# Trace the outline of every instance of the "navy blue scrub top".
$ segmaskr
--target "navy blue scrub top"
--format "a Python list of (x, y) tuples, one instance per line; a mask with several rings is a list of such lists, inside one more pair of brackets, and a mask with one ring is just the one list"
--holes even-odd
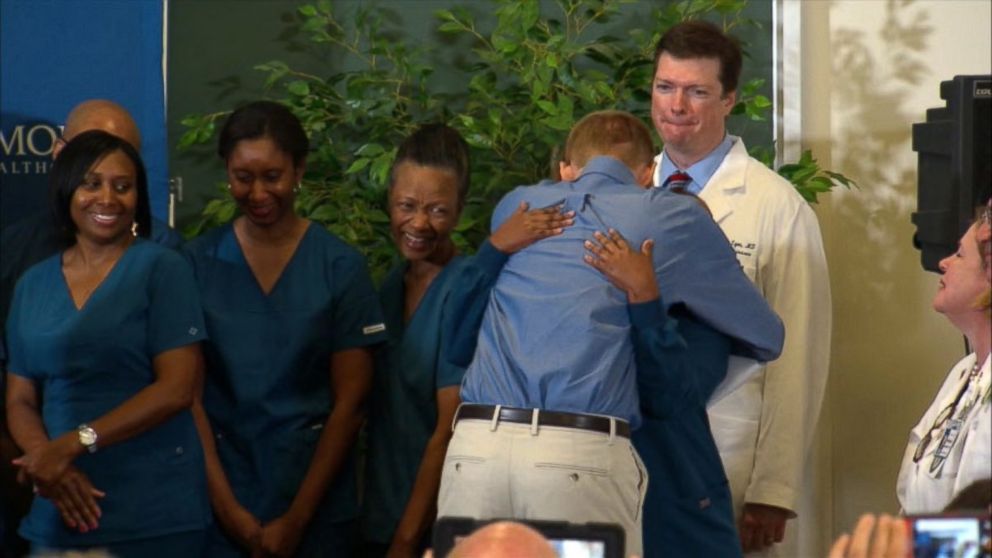
[(392, 269), (386, 277), (380, 289), (380, 297), (390, 340), (376, 351), (374, 384), (369, 418), (366, 490), (363, 505), (364, 531), (368, 539), (385, 544), (390, 543), (411, 494), (424, 452), (437, 424), (437, 391), (446, 387), (459, 386), (465, 370), (442, 359), (442, 311), (456, 270), (469, 260), (459, 257), (449, 262), (432, 281), (408, 323), (404, 324), (405, 290), (404, 275), (409, 265), (405, 261)]
[[(205, 330), (198, 296), (191, 271), (178, 253), (139, 238), (128, 248), (80, 310), (76, 309), (62, 271), (61, 253), (48, 258), (29, 269), (18, 282), (6, 328), (9, 372), (32, 381), (38, 389), (44, 426), (52, 439), (104, 415), (154, 382), (153, 358), (160, 353), (205, 339)], [(46, 498), (36, 497), (19, 531), (26, 538), (43, 546), (70, 547), (125, 541), (204, 528), (210, 519), (201, 448), (190, 412), (186, 409), (165, 422), (135, 437), (78, 457), (73, 463), (107, 496), (99, 501), (103, 512), (98, 529), (82, 535), (66, 528), (55, 506)]]
[[(385, 340), (385, 329), (378, 301), (362, 255), (319, 225), (311, 223), (279, 279), (267, 295), (262, 291), (245, 258), (231, 224), (219, 227), (186, 244), (183, 250), (193, 265), (211, 338), (204, 350), (207, 365), (204, 404), (215, 432), (220, 459), (238, 501), (263, 522), (282, 515), (289, 506), (309, 466), (323, 424), (331, 411), (330, 358), (334, 352), (371, 345)], [(337, 521), (358, 516), (353, 459), (349, 459), (336, 476), (318, 514), (321, 520)]]

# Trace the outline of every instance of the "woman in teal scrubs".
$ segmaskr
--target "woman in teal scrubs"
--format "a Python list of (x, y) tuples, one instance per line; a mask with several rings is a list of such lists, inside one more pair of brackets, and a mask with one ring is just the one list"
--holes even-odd
[(448, 290), (447, 277), (465, 260), (457, 254), (451, 234), (459, 219), (469, 182), (469, 148), (456, 130), (443, 125), (426, 125), (402, 142), (390, 173), (388, 204), (393, 240), (402, 259), (387, 275), (379, 291), (390, 341), (376, 352), (374, 384), (368, 430), (368, 462), (362, 524), (369, 556), (419, 556), (428, 541), (427, 535), (435, 514), (434, 509), (441, 468), (450, 433), (450, 423), (459, 402), (458, 392), (463, 370), (439, 359), (441, 309)]
[(25, 454), (13, 462), (34, 485), (37, 496), (19, 530), (37, 552), (101, 548), (118, 557), (182, 556), (200, 554), (209, 517), (202, 453), (190, 408), (201, 358), (198, 344), (206, 335), (192, 272), (179, 254), (146, 240), (151, 226), (146, 177), (139, 155), (128, 142), (102, 131), (89, 131), (70, 140), (53, 166), (51, 180), (55, 218), (63, 234), (63, 250), (29, 269), (18, 283), (6, 328), (8, 356), (7, 417), (12, 436)]
[(350, 556), (358, 508), (355, 482), (354, 449), (356, 436), (364, 418), (363, 405), (372, 382), (372, 356), (369, 347), (385, 339), (385, 329), (375, 292), (360, 254), (331, 233), (295, 213), (294, 203), (305, 168), (308, 140), (298, 119), (282, 104), (260, 100), (233, 111), (221, 131), (218, 151), (226, 166), (230, 192), (242, 214), (230, 224), (212, 230), (183, 248), (193, 266), (211, 339), (205, 346), (206, 370), (202, 404), (205, 414), (195, 407), (204, 442), (211, 501), (217, 519), (208, 539), (207, 556)]
[[(459, 391), (464, 369), (441, 359), (444, 340), (441, 332), (442, 308), (459, 268), (472, 264), (472, 258), (459, 257), (451, 237), (466, 199), (470, 170), (468, 145), (456, 130), (438, 123), (421, 126), (401, 144), (390, 173), (388, 204), (393, 240), (402, 259), (387, 275), (379, 291), (390, 341), (376, 352), (374, 384), (368, 431), (368, 454), (363, 512), (364, 556), (419, 557), (430, 541), (430, 527), (436, 515), (436, 497), (454, 414), (460, 402)], [(523, 207), (491, 239), (501, 252), (512, 253), (540, 238), (558, 233), (569, 221), (554, 208), (524, 212)]]

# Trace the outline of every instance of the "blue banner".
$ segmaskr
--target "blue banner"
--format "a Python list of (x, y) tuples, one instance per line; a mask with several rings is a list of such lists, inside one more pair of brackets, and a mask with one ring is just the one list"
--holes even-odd
[(165, 221), (168, 202), (168, 182), (163, 65), (163, 0), (1, 0), (0, 5), (0, 228), (47, 206), (47, 173), (51, 164), (52, 143), (59, 136), (67, 113), (82, 100), (102, 98), (119, 103), (132, 114), (142, 135), (142, 155), (148, 171), (152, 212)]

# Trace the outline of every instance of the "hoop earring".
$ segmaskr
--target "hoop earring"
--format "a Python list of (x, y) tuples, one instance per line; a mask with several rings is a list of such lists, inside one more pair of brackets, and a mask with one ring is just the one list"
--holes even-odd
[(292, 188), (292, 192), (295, 194), (299, 194), (301, 192), (302, 188), (302, 184), (300, 181), (296, 186)]
[(137, 222), (133, 220), (130, 230), (133, 237), (137, 237), (138, 235), (138, 229), (139, 227)]

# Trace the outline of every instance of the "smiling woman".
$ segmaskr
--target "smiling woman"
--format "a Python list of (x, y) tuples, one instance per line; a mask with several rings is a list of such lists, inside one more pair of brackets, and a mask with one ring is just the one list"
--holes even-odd
[(363, 556), (418, 556), (429, 543), (429, 527), (433, 521), (440, 469), (450, 436), (450, 421), (459, 403), (458, 387), (463, 371), (440, 358), (442, 342), (440, 327), (442, 308), (451, 286), (449, 279), (466, 260), (457, 254), (450, 236), (460, 216), (469, 182), (469, 148), (458, 132), (445, 125), (433, 124), (420, 127), (401, 144), (390, 173), (388, 206), (391, 232), (397, 250), (403, 258), (387, 275), (380, 289), (380, 299), (385, 313), (389, 342), (376, 353), (376, 369), (369, 422), (367, 483), (363, 514), (366, 543)]
[(202, 403), (194, 406), (204, 442), (211, 499), (217, 519), (208, 537), (208, 556), (350, 556), (357, 512), (354, 443), (364, 416), (364, 400), (370, 386), (372, 369), (370, 346), (382, 341), (385, 329), (363, 258), (337, 237), (294, 212), (294, 202), (305, 168), (309, 142), (298, 119), (283, 104), (260, 100), (234, 110), (221, 131), (218, 153), (226, 165), (230, 193), (242, 213), (234, 222), (213, 230), (184, 247), (194, 269), (211, 338), (205, 349), (207, 369)]
[(77, 135), (84, 140), (76, 142), (70, 153), (74, 156), (65, 163), (54, 166), (50, 180), (56, 205), (54, 213), (57, 227), (61, 230), (63, 247), (76, 243), (81, 232), (83, 240), (120, 242), (128, 236), (149, 236), (151, 223), (146, 174), (138, 153), (129, 143), (106, 132), (94, 130)]
[(138, 154), (128, 142), (102, 131), (89, 131), (72, 138), (56, 160), (51, 177), (55, 216), (63, 236), (64, 250), (29, 269), (18, 284), (8, 320), (8, 425), (24, 455), (13, 462), (33, 483), (37, 494), (19, 532), (33, 543), (33, 552), (100, 547), (120, 556), (200, 555), (209, 516), (202, 455), (190, 407), (200, 359), (199, 341), (205, 337), (202, 314), (190, 269), (178, 254), (146, 240), (150, 226), (146, 174)]

